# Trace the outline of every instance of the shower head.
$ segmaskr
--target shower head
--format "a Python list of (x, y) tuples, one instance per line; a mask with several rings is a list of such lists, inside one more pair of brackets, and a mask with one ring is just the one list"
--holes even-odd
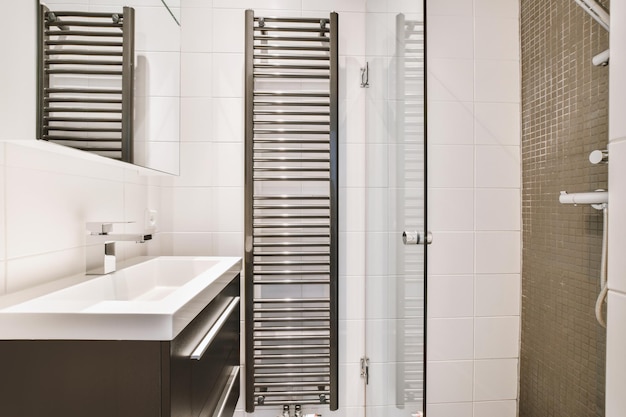
[(577, 4), (578, 4), (595, 20), (604, 28), (609, 32), (610, 22), (610, 17), (608, 12), (600, 5), (594, 0), (575, 0)]

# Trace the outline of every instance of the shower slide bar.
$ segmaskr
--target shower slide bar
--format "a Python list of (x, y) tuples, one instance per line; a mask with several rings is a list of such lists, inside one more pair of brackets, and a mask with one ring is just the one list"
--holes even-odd
[[(38, 111), (37, 138), (125, 161), (132, 161), (134, 62), (134, 8), (124, 7), (121, 13), (59, 11), (52, 11), (40, 4), (38, 31)], [(109, 85), (115, 82), (119, 88), (103, 87), (83, 87), (87, 78), (89, 84)]]
[(329, 18), (256, 17), (251, 9), (246, 14), (246, 184), (245, 224), (246, 248), (245, 260), (246, 328), (246, 409), (250, 413), (258, 406), (297, 404), (328, 404), (331, 410), (338, 409), (338, 310), (337, 306), (338, 276), (337, 238), (338, 234), (337, 146), (338, 126), (337, 104), (338, 94), (337, 13), (331, 13)]

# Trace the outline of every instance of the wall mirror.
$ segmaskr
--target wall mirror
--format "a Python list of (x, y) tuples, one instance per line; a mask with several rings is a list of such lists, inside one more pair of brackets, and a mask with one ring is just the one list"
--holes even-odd
[[(40, 21), (38, 117), (39, 122), (38, 139), (170, 174), (179, 174), (180, 109), (180, 0), (47, 0), (40, 2)], [(130, 61), (132, 69), (131, 76), (127, 72)]]

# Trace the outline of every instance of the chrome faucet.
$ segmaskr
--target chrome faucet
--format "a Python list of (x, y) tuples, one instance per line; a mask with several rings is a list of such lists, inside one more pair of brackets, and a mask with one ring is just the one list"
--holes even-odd
[(152, 234), (115, 234), (111, 233), (114, 222), (87, 222), (87, 229), (89, 233), (86, 240), (86, 275), (101, 275), (110, 273), (116, 271), (116, 263), (115, 242), (120, 241), (133, 241), (139, 243), (143, 243), (152, 239)]

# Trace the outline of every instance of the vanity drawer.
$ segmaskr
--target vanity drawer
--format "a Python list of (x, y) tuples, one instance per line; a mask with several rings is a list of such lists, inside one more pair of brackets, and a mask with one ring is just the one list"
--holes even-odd
[(240, 307), (239, 278), (237, 278), (220, 293), (171, 343), (171, 371), (172, 417), (186, 417), (211, 416), (218, 405), (220, 396), (229, 380), (234, 368), (239, 366), (240, 326)]

